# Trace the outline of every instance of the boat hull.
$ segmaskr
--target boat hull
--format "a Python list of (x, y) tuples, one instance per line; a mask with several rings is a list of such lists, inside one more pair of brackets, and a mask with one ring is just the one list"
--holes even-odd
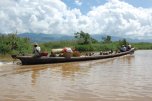
[(130, 49), (132, 50), (120, 53), (107, 55), (88, 56), (80, 57), (73, 57), (69, 58), (61, 57), (45, 57), (45, 56), (43, 57), (35, 58), (31, 56), (17, 56), (16, 58), (21, 60), (23, 66), (24, 65), (30, 65), (41, 64), (45, 64), (60, 63), (68, 62), (83, 61), (94, 60), (103, 59), (117, 57), (129, 54), (132, 54), (134, 51), (134, 49)]

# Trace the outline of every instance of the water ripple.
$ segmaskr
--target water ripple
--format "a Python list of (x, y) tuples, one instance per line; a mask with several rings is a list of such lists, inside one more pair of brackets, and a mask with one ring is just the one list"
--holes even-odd
[(152, 61), (151, 63), (152, 56), (152, 51), (148, 51), (144, 50), (145, 51), (136, 51), (134, 55), (129, 55), (121, 57), (110, 59), (90, 61), (82, 62), (64, 63), (58, 64), (36, 65), (25, 66), (8, 63), (0, 62), (0, 83), (1, 81), (0, 90), (0, 101), (152, 101)]

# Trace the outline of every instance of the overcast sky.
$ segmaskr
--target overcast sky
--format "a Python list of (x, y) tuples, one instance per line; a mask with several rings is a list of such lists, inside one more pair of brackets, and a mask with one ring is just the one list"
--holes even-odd
[(8, 33), (18, 31), (18, 33), (30, 32), (35, 33), (58, 34), (65, 34), (72, 35), (76, 32), (81, 31), (87, 32), (91, 34), (103, 34), (115, 36), (120, 36), (132, 38), (145, 39), (152, 39), (152, 0), (0, 0), (0, 33)]

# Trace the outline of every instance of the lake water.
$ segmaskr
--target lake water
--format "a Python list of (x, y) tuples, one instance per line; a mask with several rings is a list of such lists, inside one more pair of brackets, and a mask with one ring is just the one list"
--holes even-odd
[(100, 60), (81, 62), (66, 63), (58, 64), (35, 65), (25, 66), (17, 65), (10, 62), (0, 62), (0, 101), (152, 101), (152, 50), (140, 50), (136, 51), (134, 55), (129, 55), (115, 58), (111, 59)]

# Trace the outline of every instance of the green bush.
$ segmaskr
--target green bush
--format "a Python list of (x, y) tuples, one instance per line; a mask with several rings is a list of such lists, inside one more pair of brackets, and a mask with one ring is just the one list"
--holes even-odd
[(27, 38), (21, 38), (16, 36), (18, 35), (14, 34), (8, 34), (6, 35), (0, 35), (0, 44), (1, 42), (0, 47), (0, 54), (14, 54), (14, 53), (18, 54), (22, 54), (29, 53), (32, 49), (31, 43), (29, 39)]

